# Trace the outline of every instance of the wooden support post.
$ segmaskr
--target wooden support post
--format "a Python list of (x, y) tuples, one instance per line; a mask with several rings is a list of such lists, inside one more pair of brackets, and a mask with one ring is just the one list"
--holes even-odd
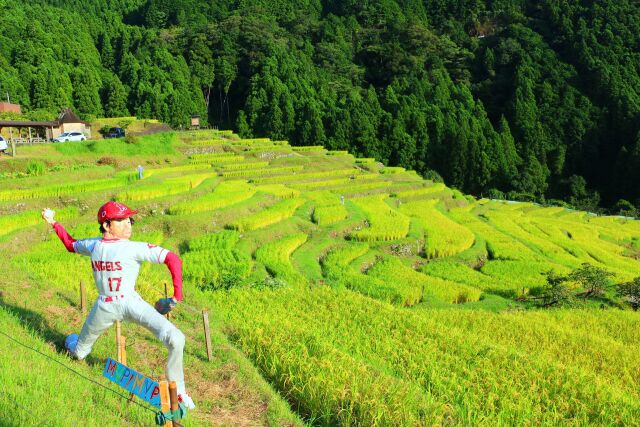
[(13, 131), (11, 127), (9, 129), (10, 134), (11, 148), (12, 153), (12, 157), (16, 157), (16, 149), (15, 142), (13, 136)]
[(85, 290), (84, 283), (81, 279), (80, 284), (80, 308), (81, 312), (85, 312), (86, 308), (86, 295)]
[[(177, 386), (175, 381), (171, 381), (169, 384), (170, 404), (171, 411), (177, 411), (179, 408), (179, 403), (177, 391)], [(178, 427), (179, 423), (178, 424), (178, 420), (174, 419), (172, 421), (173, 427)]]
[[(164, 285), (164, 293), (165, 299), (168, 298), (168, 292), (167, 283), (165, 280)], [(165, 316), (168, 320), (171, 316), (170, 315), (170, 312), (168, 312)]]
[[(159, 381), (160, 392), (161, 406), (161, 412), (168, 412), (171, 407), (170, 395), (168, 382), (164, 380)], [(167, 427), (171, 427), (173, 423), (171, 421), (167, 421), (164, 426)]]
[(116, 339), (117, 357), (117, 361), (121, 363), (121, 334), (121, 323), (120, 321), (116, 321)]
[(118, 361), (127, 367), (126, 345), (126, 337), (121, 335), (120, 340), (120, 351), (119, 353), (121, 358), (122, 359)]
[(213, 357), (212, 354), (212, 350), (210, 332), (209, 324), (208, 311), (204, 308), (202, 312), (203, 317), (203, 321), (205, 336), (206, 345), (208, 360), (212, 361)]

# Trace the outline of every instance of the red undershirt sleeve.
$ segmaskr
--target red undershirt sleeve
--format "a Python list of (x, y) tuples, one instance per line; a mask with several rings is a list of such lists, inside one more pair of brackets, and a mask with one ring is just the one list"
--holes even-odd
[(178, 301), (182, 301), (183, 297), (182, 290), (182, 262), (180, 258), (173, 252), (169, 252), (166, 256), (164, 263), (166, 264), (171, 274), (173, 283), (174, 293), (173, 297)]
[(54, 230), (61, 241), (69, 252), (75, 252), (73, 244), (76, 240), (72, 238), (61, 224), (56, 221), (53, 225)]

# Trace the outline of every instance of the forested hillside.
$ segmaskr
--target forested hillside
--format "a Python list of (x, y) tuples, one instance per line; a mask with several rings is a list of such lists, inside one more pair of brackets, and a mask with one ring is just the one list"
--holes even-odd
[(71, 106), (84, 117), (132, 115), (157, 118), (177, 126), (187, 124), (190, 114), (200, 114), (209, 124), (238, 131), (243, 136), (289, 140), (294, 145), (322, 145), (413, 169), (430, 178), (442, 177), (447, 184), (475, 195), (535, 200), (561, 199), (580, 209), (612, 208), (617, 212), (635, 214), (640, 205), (640, 8), (633, 0), (566, 1), (562, 0), (431, 1), (279, 0), (234, 1), (164, 0), (52, 0), (0, 1), (0, 91), (35, 116), (55, 115), (62, 106)]

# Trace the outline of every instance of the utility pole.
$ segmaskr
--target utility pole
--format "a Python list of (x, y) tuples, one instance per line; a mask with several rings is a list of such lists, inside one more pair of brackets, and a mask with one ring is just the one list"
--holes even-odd
[(7, 102), (10, 103), (10, 99), (8, 91), (6, 92), (7, 98)]

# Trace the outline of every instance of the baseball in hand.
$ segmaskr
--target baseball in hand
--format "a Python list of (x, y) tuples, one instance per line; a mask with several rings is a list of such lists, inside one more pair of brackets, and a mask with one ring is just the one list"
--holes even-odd
[(42, 217), (48, 222), (52, 222), (55, 214), (55, 211), (52, 210), (48, 208), (47, 208), (42, 211)]

